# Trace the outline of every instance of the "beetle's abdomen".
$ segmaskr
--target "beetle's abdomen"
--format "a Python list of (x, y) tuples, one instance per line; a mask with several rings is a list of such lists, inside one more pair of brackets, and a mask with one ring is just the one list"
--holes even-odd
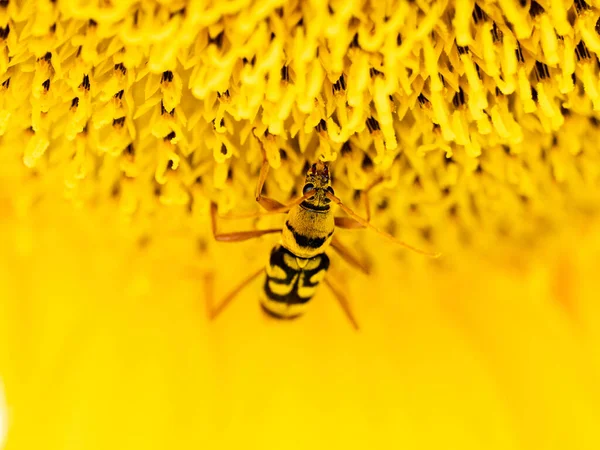
[(267, 266), (265, 281), (261, 298), (261, 304), (268, 313), (281, 318), (290, 318), (302, 314), (305, 310), (308, 303), (315, 294), (329, 266), (329, 257), (323, 253), (311, 258), (299, 258), (281, 245), (277, 245), (271, 252), (269, 262)]

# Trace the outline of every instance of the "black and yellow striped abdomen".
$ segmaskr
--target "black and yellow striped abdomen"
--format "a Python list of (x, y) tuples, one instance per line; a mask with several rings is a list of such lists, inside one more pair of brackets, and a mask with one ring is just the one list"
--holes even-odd
[(268, 313), (281, 318), (289, 318), (300, 315), (305, 311), (307, 304), (315, 294), (329, 267), (329, 259), (326, 254), (322, 253), (310, 258), (299, 258), (281, 245), (277, 245), (271, 252), (269, 262), (266, 269), (266, 276), (260, 303)]

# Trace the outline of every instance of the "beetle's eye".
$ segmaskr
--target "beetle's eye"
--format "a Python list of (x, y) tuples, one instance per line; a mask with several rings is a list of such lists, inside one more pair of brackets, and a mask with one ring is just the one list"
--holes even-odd
[(310, 191), (314, 189), (314, 185), (312, 183), (308, 183), (304, 185), (303, 189), (303, 193), (304, 195), (308, 193)]
[[(334, 192), (333, 188), (330, 186), (328, 186), (327, 189), (327, 191), (333, 195), (335, 195)], [(325, 197), (324, 200), (325, 203), (330, 203), (331, 201), (331, 199), (327, 197)]]

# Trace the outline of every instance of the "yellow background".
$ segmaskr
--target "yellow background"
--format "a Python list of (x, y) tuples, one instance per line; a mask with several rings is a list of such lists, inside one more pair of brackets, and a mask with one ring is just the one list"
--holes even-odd
[[(160, 219), (153, 238), (141, 245), (109, 206), (77, 210), (65, 201), (39, 200), (34, 211), (25, 213), (14, 207), (4, 191), (0, 230), (0, 373), (4, 380), (11, 427), (7, 449), (154, 448), (295, 448), (598, 449), (598, 362), (599, 322), (597, 266), (600, 237), (593, 227), (569, 229), (533, 258), (476, 259), (468, 253), (450, 256), (458, 263), (451, 270), (426, 262), (409, 266), (401, 262), (404, 253), (365, 231), (355, 232), (368, 242), (376, 273), (370, 277), (357, 274), (334, 257), (332, 266), (343, 280), (362, 330), (355, 333), (328, 290), (320, 290), (308, 315), (290, 323), (268, 320), (258, 308), (258, 281), (247, 288), (215, 323), (206, 323), (204, 273), (212, 274), (217, 298), (263, 262), (277, 236), (238, 245), (207, 243), (205, 250), (177, 225), (175, 209)], [(340, 235), (350, 245), (355, 235), (341, 230)]]

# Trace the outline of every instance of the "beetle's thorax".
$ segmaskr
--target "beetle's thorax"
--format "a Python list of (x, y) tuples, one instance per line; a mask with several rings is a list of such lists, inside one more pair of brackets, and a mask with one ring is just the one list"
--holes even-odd
[(289, 211), (282, 233), (282, 245), (295, 255), (301, 258), (310, 258), (322, 253), (327, 249), (331, 241), (335, 226), (333, 214), (330, 212), (325, 213), (318, 211), (314, 211), (301, 205), (296, 207)]

